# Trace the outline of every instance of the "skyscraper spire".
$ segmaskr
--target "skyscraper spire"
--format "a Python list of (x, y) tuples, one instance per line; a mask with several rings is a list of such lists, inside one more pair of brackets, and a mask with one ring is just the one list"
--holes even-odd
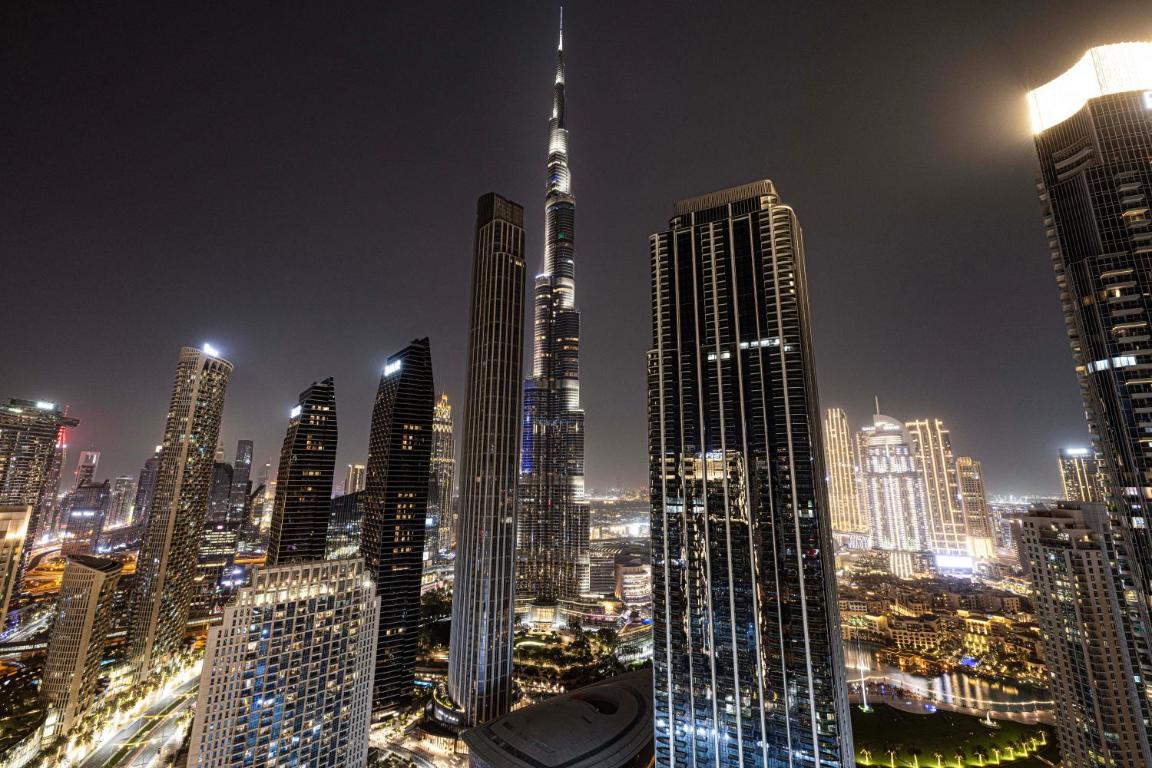
[(588, 590), (588, 512), (584, 497), (584, 417), (579, 398), (579, 311), (575, 306), (574, 237), (575, 200), (571, 193), (566, 116), (562, 16), (552, 114), (550, 119), (545, 206), (545, 247), (543, 268), (535, 281), (533, 371), (525, 383), (521, 478), (521, 520), (519, 528), (518, 599), (541, 606), (555, 606), (561, 599), (576, 598)]

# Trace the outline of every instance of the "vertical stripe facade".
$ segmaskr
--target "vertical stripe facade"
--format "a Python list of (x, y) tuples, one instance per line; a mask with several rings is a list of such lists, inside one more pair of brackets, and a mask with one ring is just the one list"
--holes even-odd
[(833, 557), (800, 228), (791, 207), (781, 204), (770, 181), (761, 181), (678, 203), (668, 230), (651, 236), (653, 343), (648, 359), (650, 471), (652, 510), (656, 759), (657, 766), (851, 766), (853, 756), (835, 590)]
[(491, 192), (479, 198), (473, 266), (466, 393), (459, 487), (460, 491), (449, 663), (448, 692), (469, 725), (482, 723), (506, 713), (511, 708), (516, 534), (523, 354), (524, 236), (522, 207)]

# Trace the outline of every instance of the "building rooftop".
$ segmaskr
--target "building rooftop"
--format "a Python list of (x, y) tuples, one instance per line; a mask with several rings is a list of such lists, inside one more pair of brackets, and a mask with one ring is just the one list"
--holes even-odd
[(109, 574), (118, 571), (124, 566), (120, 561), (106, 558), (102, 558), (81, 554), (72, 554), (68, 556), (68, 561), (73, 561), (87, 568)]
[(694, 212), (699, 212), (723, 206), (744, 200), (765, 196), (776, 197), (776, 191), (772, 181), (765, 179), (746, 184), (721, 190), (707, 194), (678, 201), (674, 207), (674, 216), (680, 216)]
[(1075, 115), (1090, 99), (1118, 93), (1152, 89), (1152, 42), (1125, 42), (1095, 47), (1087, 51), (1080, 60), (1060, 76), (1028, 93), (1027, 98), (1033, 132), (1037, 134)]
[(653, 751), (653, 694), (651, 669), (618, 676), (513, 712), (486, 724), (466, 731), (463, 737), (469, 748), (473, 765), (507, 768), (617, 768), (633, 765), (638, 756)]

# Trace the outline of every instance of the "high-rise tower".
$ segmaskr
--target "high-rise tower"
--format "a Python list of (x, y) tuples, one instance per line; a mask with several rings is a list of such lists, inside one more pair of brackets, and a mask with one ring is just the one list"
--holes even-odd
[(377, 643), (373, 703), (374, 712), (393, 708), (411, 695), (420, 622), (420, 588), (428, 498), (433, 413), (435, 394), (429, 340), (425, 338), (415, 340), (386, 360), (372, 413), (365, 490), (360, 493), (363, 515), (360, 553), (375, 581), (380, 601), (379, 639)]
[[(1152, 415), (1146, 406), (1152, 396), (1152, 348), (1148, 344), (1152, 310), (1152, 206), (1152, 42), (1131, 42), (1092, 48), (1067, 72), (1027, 94), (1040, 170), (1038, 188), (1044, 212), (1047, 237), (1088, 422), (1114, 526), (1117, 584), (1130, 627), (1120, 636), (1121, 647), (1101, 648), (1102, 661), (1110, 664), (1126, 652), (1133, 658), (1144, 723), (1152, 723), (1152, 568)], [(1145, 729), (1144, 742), (1152, 742), (1152, 727)]]
[(870, 544), (875, 548), (889, 552), (927, 553), (930, 546), (929, 531), (925, 514), (925, 492), (911, 436), (903, 423), (888, 416), (874, 414), (873, 424), (861, 428), (858, 439), (865, 502), (869, 519)]
[(949, 431), (940, 419), (920, 419), (906, 423), (923, 481), (924, 498), (930, 548), (937, 556), (962, 557), (968, 554), (967, 530), (956, 469), (956, 464)]
[(648, 354), (648, 399), (652, 550), (656, 766), (662, 768), (707, 765), (843, 767), (854, 764), (837, 603), (832, 542), (801, 230), (793, 210), (781, 201), (771, 181), (764, 180), (677, 202), (668, 230), (650, 236), (654, 346)]
[(203, 350), (187, 347), (181, 350), (165, 427), (155, 489), (137, 563), (136, 584), (131, 600), (130, 657), (136, 665), (137, 679), (141, 680), (181, 648), (192, 598), (199, 543), (202, 535), (226, 390), (233, 366), (207, 345)]
[(867, 517), (861, 503), (859, 480), (854, 447), (854, 436), (845, 413), (841, 408), (828, 408), (824, 422), (824, 433), (831, 523), (834, 531), (849, 533), (866, 533), (868, 529)]
[(559, 599), (576, 598), (588, 590), (588, 508), (584, 498), (584, 415), (580, 405), (579, 372), (580, 313), (575, 304), (575, 200), (571, 193), (565, 94), (565, 69), (561, 20), (549, 137), (545, 207), (545, 246), (543, 270), (535, 279), (533, 369), (525, 383), (521, 466), (522, 482), (518, 540), (519, 557), (518, 598), (542, 605), (555, 605)]
[(1091, 503), (1103, 501), (1104, 495), (1099, 467), (1095, 457), (1087, 447), (1061, 448), (1059, 454), (1059, 467), (1063, 492), (1065, 500)]
[(281, 452), (267, 554), (267, 566), (295, 561), (323, 560), (330, 514), (338, 435), (334, 379), (328, 378), (313, 384), (301, 393), (297, 404), (291, 409), (288, 427)]
[(472, 273), (466, 393), (461, 454), (460, 490), (449, 662), (448, 691), (467, 725), (477, 725), (506, 713), (511, 707), (518, 466), (519, 462), (523, 341), (524, 239), (522, 207), (491, 192), (478, 200)]
[(454, 541), (454, 524), (453, 483), (455, 467), (452, 410), (447, 394), (442, 394), (434, 409), (431, 461), (429, 477), (429, 504), (430, 518), (434, 512), (435, 526), (435, 535), (429, 532), (433, 546), (431, 557), (436, 559), (452, 550)]
[(40, 517), (41, 512), (52, 511), (46, 502), (48, 492), (54, 492), (53, 483), (58, 483), (61, 460), (62, 432), (65, 428), (78, 426), (78, 420), (69, 417), (53, 403), (12, 398), (0, 407), (0, 505), (31, 506), (32, 512), (27, 528), (25, 559), (47, 529)]

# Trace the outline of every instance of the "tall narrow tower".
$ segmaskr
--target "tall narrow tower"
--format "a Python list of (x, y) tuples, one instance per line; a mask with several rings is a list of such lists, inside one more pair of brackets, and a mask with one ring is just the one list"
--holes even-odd
[[(1139, 721), (1152, 724), (1152, 529), (1152, 441), (1152, 416), (1146, 407), (1152, 392), (1148, 371), (1152, 361), (1148, 330), (1152, 317), (1152, 209), (1148, 203), (1152, 182), (1152, 42), (1129, 42), (1092, 48), (1065, 73), (1027, 94), (1038, 160), (1038, 189), (1044, 213), (1044, 226), (1095, 454), (1098, 458), (1116, 546), (1115, 574), (1127, 625), (1114, 647), (1101, 645), (1092, 663), (1111, 665), (1128, 653), (1139, 672), (1129, 679), (1138, 689)], [(1127, 765), (1147, 765), (1152, 749), (1151, 725), (1142, 734), (1142, 754), (1131, 759), (1119, 747), (1096, 759)], [(1056, 697), (1061, 712), (1072, 706)]]
[(380, 600), (379, 631), (372, 698), (374, 712), (387, 711), (408, 699), (412, 690), (420, 622), (420, 587), (428, 498), (430, 460), (435, 393), (429, 340), (425, 338), (415, 340), (388, 358), (381, 377), (372, 415), (365, 488), (362, 494), (362, 529), (360, 553), (375, 581)]
[(226, 390), (234, 366), (219, 357), (217, 351), (206, 345), (203, 350), (187, 347), (181, 350), (165, 428), (155, 489), (138, 558), (135, 587), (131, 602), (130, 657), (136, 664), (137, 679), (142, 680), (181, 648), (191, 604), (199, 543), (203, 529)]
[(580, 316), (575, 304), (575, 200), (571, 193), (566, 118), (562, 17), (549, 134), (545, 215), (545, 248), (543, 269), (535, 280), (533, 370), (525, 383), (521, 470), (521, 513), (518, 534), (520, 567), (518, 592), (520, 599), (542, 605), (555, 605), (560, 599), (577, 597), (588, 589), (588, 510), (584, 497), (584, 415), (580, 406), (579, 373)]
[(793, 210), (780, 199), (771, 181), (764, 180), (678, 202), (667, 230), (650, 236), (654, 344), (648, 355), (648, 402), (650, 467), (656, 766), (789, 766), (847, 768), (853, 761), (820, 422), (801, 229)]
[(433, 560), (438, 560), (454, 548), (455, 533), (453, 494), (453, 483), (455, 468), (452, 409), (447, 394), (442, 394), (434, 409), (431, 463), (429, 477), (429, 512), (435, 511), (435, 535), (430, 537), (434, 545), (431, 555)]
[(334, 380), (330, 377), (320, 382), (315, 382), (301, 393), (298, 403), (291, 409), (289, 422), (281, 452), (266, 564), (274, 565), (295, 561), (323, 560), (330, 512), (338, 433)]
[(491, 192), (478, 200), (471, 292), (467, 377), (461, 456), (460, 493), (449, 662), (448, 691), (467, 725), (477, 725), (509, 712), (511, 704), (515, 550), (523, 340), (524, 240), (522, 207)]

